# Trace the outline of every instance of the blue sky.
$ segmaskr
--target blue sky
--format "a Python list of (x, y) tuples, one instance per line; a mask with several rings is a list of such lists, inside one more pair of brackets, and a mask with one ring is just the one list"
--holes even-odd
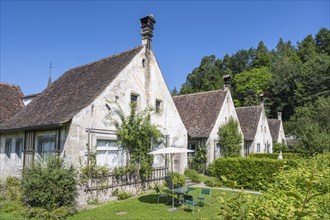
[(140, 18), (151, 13), (155, 16), (156, 21), (153, 42), (153, 48), (168, 86), (171, 90), (175, 86), (179, 89), (189, 73), (199, 65), (202, 57), (208, 55), (215, 55), (220, 59), (226, 54), (232, 54), (239, 50), (257, 46), (261, 39), (270, 50), (275, 47), (279, 38), (290, 40), (295, 44), (309, 34), (315, 35), (321, 27), (329, 28), (329, 1), (123, 1), (1, 1), (1, 66), (0, 81), (20, 85), (24, 95), (40, 92), (46, 87), (48, 78), (50, 60), (53, 64), (52, 73), (52, 80), (56, 79), (68, 69), (100, 59), (126, 50), (141, 45), (140, 28)]

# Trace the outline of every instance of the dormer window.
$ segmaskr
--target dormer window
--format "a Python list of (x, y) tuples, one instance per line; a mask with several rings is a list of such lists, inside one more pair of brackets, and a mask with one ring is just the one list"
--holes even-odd
[(160, 113), (162, 109), (162, 101), (157, 99), (155, 103), (155, 107), (156, 113)]

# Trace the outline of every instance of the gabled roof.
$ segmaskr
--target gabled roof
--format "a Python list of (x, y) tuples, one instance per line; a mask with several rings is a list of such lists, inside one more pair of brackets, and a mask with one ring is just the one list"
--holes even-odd
[(227, 91), (219, 90), (214, 91), (204, 92), (198, 93), (190, 94), (175, 96), (174, 95), (173, 99), (183, 122), (188, 132), (188, 135), (193, 138), (202, 137), (207, 137), (210, 135), (211, 131), (214, 126), (223, 104), (227, 93)]
[(244, 137), (244, 139), (249, 141), (253, 141), (257, 130), (258, 129), (258, 125), (260, 118), (262, 110), (262, 106), (250, 106), (246, 107), (240, 107), (236, 108), (236, 111)]
[(279, 134), (280, 126), (281, 124), (281, 120), (275, 119), (268, 119), (268, 123), (269, 127), (273, 142), (277, 142)]
[(58, 79), (32, 100), (32, 102), (10, 120), (0, 126), (0, 131), (13, 130), (20, 130), (39, 129), (56, 127), (71, 120), (74, 116), (76, 114), (95, 100), (117, 76), (124, 68), (143, 47), (143, 45), (116, 55), (99, 60), (92, 63), (74, 68), (67, 71)]
[(21, 99), (23, 96), (23, 94), (19, 86), (5, 83), (4, 82), (0, 82), (0, 123), (4, 123), (3, 122), (8, 120), (16, 114), (22, 109), (24, 108), (24, 105)]

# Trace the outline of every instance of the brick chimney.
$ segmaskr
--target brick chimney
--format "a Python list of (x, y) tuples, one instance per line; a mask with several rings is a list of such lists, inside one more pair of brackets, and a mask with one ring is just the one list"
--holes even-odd
[(226, 91), (230, 89), (231, 83), (231, 79), (230, 75), (225, 75), (223, 76), (224, 84), (224, 91)]
[(147, 49), (151, 49), (151, 44), (153, 35), (154, 25), (156, 22), (153, 15), (151, 14), (147, 16), (140, 19), (141, 23), (141, 31), (142, 41), (142, 45), (146, 45)]
[(282, 113), (281, 112), (277, 112), (278, 118), (278, 120), (282, 120)]

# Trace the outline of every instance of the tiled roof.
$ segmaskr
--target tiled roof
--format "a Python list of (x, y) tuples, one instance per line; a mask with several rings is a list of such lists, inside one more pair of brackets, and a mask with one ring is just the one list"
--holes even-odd
[(208, 137), (214, 125), (219, 114), (225, 99), (227, 92), (222, 90), (213, 91), (197, 93), (184, 95), (174, 96), (173, 99), (185, 126), (188, 131), (188, 135), (193, 138), (196, 137)]
[(55, 127), (58, 126), (69, 121), (81, 110), (93, 102), (97, 97), (117, 76), (123, 69), (143, 47), (140, 46), (116, 55), (99, 60), (92, 63), (74, 68), (67, 71), (62, 76), (49, 86), (41, 93), (33, 99), (29, 105), (11, 119), (5, 123), (0, 125), (0, 131), (13, 130), (24, 130)]
[(253, 141), (257, 130), (258, 124), (261, 114), (262, 110), (262, 106), (251, 106), (247, 107), (240, 107), (236, 108), (237, 115), (239, 120), (240, 124), (244, 137), (245, 140)]
[(8, 84), (6, 83), (0, 82), (0, 123), (2, 123), (10, 119), (22, 109), (24, 108), (24, 105), (21, 99), (23, 95), (19, 86), (15, 85)]
[(281, 121), (277, 119), (268, 119), (268, 123), (269, 127), (273, 142), (277, 142), (279, 134), (280, 127)]

